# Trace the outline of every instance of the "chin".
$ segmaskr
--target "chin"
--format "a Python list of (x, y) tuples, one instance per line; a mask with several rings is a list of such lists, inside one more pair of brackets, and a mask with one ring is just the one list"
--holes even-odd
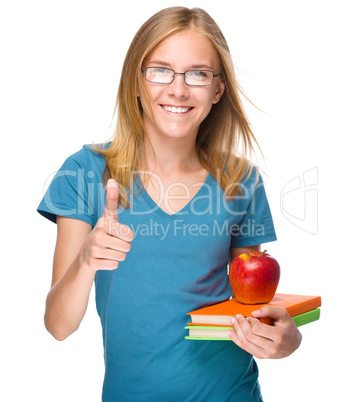
[(189, 137), (193, 135), (197, 135), (198, 130), (188, 131), (183, 130), (185, 129), (180, 129), (178, 130), (173, 130), (163, 131), (164, 136), (171, 138), (184, 138)]

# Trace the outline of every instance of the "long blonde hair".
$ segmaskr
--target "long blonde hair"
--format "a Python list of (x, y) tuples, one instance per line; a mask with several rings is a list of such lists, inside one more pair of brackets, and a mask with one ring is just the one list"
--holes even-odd
[[(170, 35), (191, 28), (195, 29), (211, 41), (220, 58), (221, 66), (221, 75), (225, 82), (225, 90), (219, 102), (213, 105), (210, 112), (199, 128), (196, 141), (197, 153), (201, 164), (218, 182), (228, 197), (234, 197), (237, 191), (241, 195), (239, 183), (245, 176), (250, 174), (252, 165), (247, 156), (254, 151), (252, 141), (259, 147), (253, 133), (240, 98), (240, 92), (246, 97), (236, 77), (232, 60), (227, 43), (219, 27), (207, 12), (199, 8), (171, 7), (160, 11), (147, 20), (137, 32), (129, 48), (124, 61), (114, 113), (118, 109), (118, 116), (112, 141), (109, 147), (93, 145), (94, 150), (102, 154), (106, 162), (103, 178), (104, 186), (108, 178), (114, 178), (120, 186), (119, 203), (122, 208), (129, 208), (129, 191), (135, 192), (130, 185), (132, 175), (137, 168), (146, 166), (144, 139), (144, 127), (141, 104), (136, 94), (143, 94), (149, 106), (150, 100), (141, 70), (142, 64), (147, 55), (163, 40)], [(243, 146), (242, 155), (236, 156), (241, 142)]]

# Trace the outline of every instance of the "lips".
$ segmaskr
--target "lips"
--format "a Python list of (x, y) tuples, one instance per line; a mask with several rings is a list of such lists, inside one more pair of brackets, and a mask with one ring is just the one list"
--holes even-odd
[(165, 105), (161, 105), (162, 108), (167, 111), (172, 113), (183, 114), (188, 113), (191, 109), (192, 111), (193, 107), (183, 106), (177, 106)]

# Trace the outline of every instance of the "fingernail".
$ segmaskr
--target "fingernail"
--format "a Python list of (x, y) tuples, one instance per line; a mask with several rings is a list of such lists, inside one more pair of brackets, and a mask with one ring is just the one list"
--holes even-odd
[(113, 187), (117, 187), (117, 183), (115, 179), (108, 179), (107, 184), (107, 186), (108, 188)]
[(231, 324), (233, 325), (235, 323), (235, 319), (232, 317), (230, 320)]
[(232, 331), (231, 330), (227, 330), (227, 333), (230, 337), (232, 333)]
[(238, 321), (240, 317), (244, 317), (240, 314), (238, 314), (235, 316), (237, 319)]

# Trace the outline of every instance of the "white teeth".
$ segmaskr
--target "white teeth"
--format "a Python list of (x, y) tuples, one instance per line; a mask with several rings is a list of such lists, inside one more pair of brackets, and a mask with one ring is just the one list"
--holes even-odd
[(170, 112), (175, 113), (186, 113), (191, 109), (187, 107), (179, 107), (177, 108), (173, 106), (174, 107), (168, 106), (163, 106), (164, 109)]

